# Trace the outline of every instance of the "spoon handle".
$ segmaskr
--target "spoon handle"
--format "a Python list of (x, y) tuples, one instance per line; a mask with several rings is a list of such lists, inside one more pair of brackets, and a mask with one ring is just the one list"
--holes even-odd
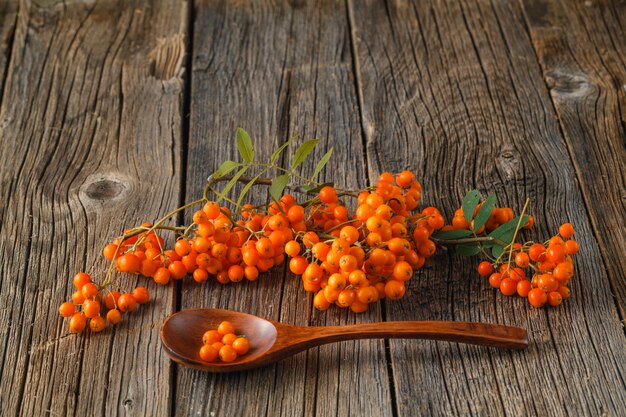
[(339, 326), (315, 327), (304, 327), (299, 338), (306, 348), (332, 342), (358, 339), (381, 338), (409, 338), (439, 340), (495, 347), (517, 349), (524, 349), (528, 347), (527, 333), (524, 328), (494, 324), (467, 322), (443, 321), (397, 321), (395, 322), (385, 322)]

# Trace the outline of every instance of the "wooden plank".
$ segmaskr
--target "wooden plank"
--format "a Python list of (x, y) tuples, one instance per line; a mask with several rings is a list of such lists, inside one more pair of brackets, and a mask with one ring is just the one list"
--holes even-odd
[(562, 136), (518, 5), (511, 2), (368, 2), (364, 4), (349, 1), (371, 180), (382, 170), (412, 169), (423, 179), (425, 203), (441, 206), (449, 216), (469, 188), (498, 192), (500, 201), (519, 209), (527, 196), (532, 199), (531, 209), (537, 216), (538, 229), (528, 236), (546, 236), (567, 218), (575, 224), (582, 249), (576, 260), (576, 277), (572, 287), (572, 298), (558, 309), (533, 309), (523, 299), (498, 296), (474, 271), (475, 265), (456, 257), (442, 256), (414, 278), (403, 301), (388, 304), (388, 319), (452, 319), (521, 325), (529, 330), (531, 347), (525, 352), (509, 352), (444, 343), (397, 341), (390, 342), (399, 415), (620, 415), (626, 413), (626, 397), (624, 387), (626, 343), (599, 252)]
[(16, 22), (17, 16), (18, 4), (17, 0), (8, 0), (0, 3), (0, 97), (2, 97), (7, 70), (12, 50)]
[[(236, 126), (242, 126), (253, 135), (260, 159), (267, 158), (274, 148), (288, 138), (297, 135), (300, 141), (319, 137), (321, 143), (314, 156), (319, 159), (330, 145), (335, 147), (335, 154), (324, 177), (349, 186), (364, 186), (363, 146), (359, 123), (345, 2), (319, 1), (310, 3), (260, 2), (245, 7), (228, 3), (201, 2), (197, 5), (194, 33), (191, 115), (191, 140), (189, 148), (188, 199), (200, 193), (207, 175), (223, 160), (235, 156), (233, 142)], [(365, 341), (338, 344), (311, 350), (271, 367), (236, 375), (214, 375), (178, 368), (175, 414), (182, 416), (194, 414), (291, 416), (296, 415), (341, 415), (388, 416), (392, 414), (383, 341)], [(260, 278), (258, 282), (223, 287), (213, 281), (202, 285), (184, 284), (181, 307), (221, 307), (244, 311), (293, 324), (308, 325), (335, 324), (380, 320), (380, 309), (359, 317), (335, 310), (311, 315), (311, 300), (302, 289), (300, 280), (278, 269)], [(257, 203), (268, 202), (268, 194), (264, 190), (253, 195)], [(311, 173), (313, 166), (305, 166), (305, 172)]]
[[(58, 316), (57, 307), (73, 293), (71, 278), (76, 271), (87, 269), (102, 279), (107, 265), (101, 254), (102, 246), (125, 227), (165, 213), (178, 204), (181, 181), (181, 118), (182, 83), (174, 54), (163, 60), (159, 39), (173, 39), (185, 33), (187, 12), (184, 5), (161, 1), (144, 8), (141, 3), (107, 2), (46, 2), (21, 4), (0, 117), (2, 152), (5, 161), (0, 168), (0, 274), (4, 277), (0, 283), (1, 359), (0, 371), (1, 415), (164, 415), (169, 413), (171, 365), (160, 348), (159, 329), (163, 318), (173, 310), (174, 288), (149, 286), (155, 300), (115, 328), (99, 334), (69, 335), (67, 323)], [(127, 276), (119, 278), (123, 288), (131, 289), (146, 280)], [(158, 71), (162, 67), (176, 70)], [(161, 80), (151, 74), (164, 75)]]
[(590, 215), (616, 300), (622, 319), (626, 316), (626, 261), (623, 255), (626, 244), (626, 149), (624, 145), (626, 134), (626, 38), (626, 6), (613, 2), (522, 1), (523, 7), (533, 43), (572, 158), (585, 201), (586, 208)]

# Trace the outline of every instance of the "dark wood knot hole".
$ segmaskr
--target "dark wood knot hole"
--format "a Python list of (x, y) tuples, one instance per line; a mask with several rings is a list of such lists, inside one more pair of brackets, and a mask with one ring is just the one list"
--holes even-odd
[(125, 184), (117, 180), (113, 179), (101, 179), (88, 185), (85, 191), (87, 196), (92, 199), (99, 200), (107, 200), (112, 199), (118, 196), (123, 193), (126, 188)]

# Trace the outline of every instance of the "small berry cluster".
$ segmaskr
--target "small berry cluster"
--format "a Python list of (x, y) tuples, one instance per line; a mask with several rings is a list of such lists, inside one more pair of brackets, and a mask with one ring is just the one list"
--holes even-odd
[(246, 337), (236, 335), (234, 326), (229, 321), (223, 321), (216, 330), (209, 330), (205, 332), (202, 338), (203, 345), (198, 352), (201, 359), (207, 362), (215, 362), (218, 358), (225, 363), (230, 363), (235, 361), (238, 357), (246, 354), (250, 349), (249, 341)]
[[(112, 325), (118, 324), (122, 318), (122, 313), (128, 313), (134, 310), (138, 304), (144, 304), (148, 302), (150, 297), (147, 289), (143, 287), (137, 287), (132, 292), (120, 294), (119, 292), (106, 290), (106, 286), (98, 286), (92, 280), (89, 274), (79, 271), (72, 280), (76, 290), (72, 295), (72, 301), (63, 302), (58, 310), (62, 317), (70, 317), (69, 328), (72, 333), (81, 333), (86, 327), (88, 323), (92, 332), (101, 332), (106, 326), (107, 322)], [(103, 316), (102, 302), (106, 310), (106, 322)]]
[[(489, 277), (489, 282), (492, 287), (498, 288), (503, 295), (510, 296), (516, 294), (527, 299), (533, 307), (542, 307), (546, 304), (557, 306), (570, 296), (569, 283), (574, 274), (574, 265), (571, 257), (579, 251), (579, 244), (571, 238), (574, 233), (574, 228), (569, 222), (560, 226), (558, 235), (552, 236), (546, 243), (527, 242), (523, 244), (518, 243), (514, 244), (508, 260), (500, 264), (498, 272), (494, 272), (494, 264), (487, 261), (481, 262), (478, 267), (478, 273), (482, 276)], [(523, 269), (532, 268), (532, 277), (529, 281)]]
[[(241, 213), (242, 219), (235, 222), (228, 207), (207, 201), (202, 208), (193, 214), (192, 223), (175, 243), (173, 249), (164, 249), (162, 239), (147, 225), (148, 230), (134, 237), (132, 241), (114, 242), (105, 247), (104, 254), (107, 259), (112, 259), (118, 254), (116, 261), (117, 269), (122, 272), (137, 273), (152, 278), (157, 284), (166, 285), (171, 279), (179, 280), (190, 274), (197, 283), (205, 282), (211, 274), (222, 284), (241, 281), (245, 278), (251, 281), (256, 280), (260, 273), (284, 262), (284, 242), (293, 237), (293, 232), (287, 219), (283, 216), (254, 214), (250, 207)], [(281, 203), (285, 208), (288, 201), (286, 196)], [(277, 207), (269, 211), (279, 212)]]

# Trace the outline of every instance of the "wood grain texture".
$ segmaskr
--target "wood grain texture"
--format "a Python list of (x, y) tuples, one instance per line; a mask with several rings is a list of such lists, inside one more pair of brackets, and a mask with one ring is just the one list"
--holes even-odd
[(537, 229), (528, 236), (548, 236), (567, 218), (575, 224), (582, 249), (577, 257), (572, 299), (559, 309), (537, 310), (529, 306), (523, 299), (497, 296), (485, 280), (480, 279), (469, 262), (453, 256), (440, 258), (415, 277), (404, 300), (387, 304), (387, 319), (446, 319), (493, 322), (519, 325), (528, 329), (531, 347), (527, 352), (502, 352), (458, 345), (391, 341), (391, 353), (399, 415), (621, 415), (626, 411), (624, 383), (626, 342), (610, 290), (609, 281), (576, 180), (575, 170), (570, 160), (519, 6), (511, 2), (366, 2), (351, 2), (350, 12), (357, 59), (358, 77), (371, 180), (382, 170), (412, 169), (423, 179), (425, 202), (444, 207), (449, 217), (469, 188), (497, 192), (502, 204), (520, 208), (526, 197), (532, 198), (531, 211), (537, 214)]
[[(364, 186), (364, 170), (362, 141), (352, 72), (348, 26), (345, 3), (329, 1), (317, 2), (267, 2), (246, 4), (199, 2), (195, 11), (194, 44), (191, 107), (191, 128), (187, 198), (200, 193), (207, 175), (224, 159), (235, 157), (234, 134), (239, 125), (252, 133), (259, 159), (267, 159), (273, 149), (292, 135), (298, 135), (298, 142), (314, 138), (321, 139), (320, 147), (311, 158), (320, 158), (328, 147), (334, 146), (336, 153), (325, 177), (341, 181), (346, 186)], [(348, 342), (309, 351), (268, 368), (236, 375), (211, 375), (179, 368), (177, 378), (175, 415), (218, 413), (232, 413), (238, 415), (346, 415), (352, 409), (371, 416), (392, 415), (383, 341)], [(270, 319), (293, 324), (307, 324), (312, 310), (311, 300), (302, 289), (299, 280), (279, 269), (263, 276), (258, 282), (223, 287), (213, 282), (199, 288), (187, 283), (183, 290), (181, 307), (218, 307), (244, 311)], [(380, 320), (380, 309), (360, 317), (337, 311), (312, 316), (311, 324), (336, 324)], [(259, 203), (268, 201), (268, 194), (263, 190), (251, 196)], [(304, 173), (312, 173), (313, 166), (304, 166)]]
[(0, 97), (2, 97), (8, 64), (10, 60), (12, 49), (17, 18), (18, 2), (17, 0), (9, 0), (0, 2)]
[[(181, 175), (181, 118), (182, 83), (179, 74), (166, 81), (151, 77), (149, 54), (158, 44), (157, 39), (184, 34), (187, 14), (184, 5), (156, 1), (148, 7), (141, 2), (22, 2), (20, 6), (0, 116), (3, 163), (0, 167), (0, 306), (0, 361), (1, 416), (82, 415), (166, 415), (169, 410), (170, 361), (161, 350), (158, 336), (160, 324), (173, 307), (173, 288), (150, 288), (157, 301), (145, 306), (140, 313), (99, 335), (70, 336), (66, 322), (58, 317), (57, 307), (73, 293), (71, 278), (76, 271), (88, 270), (102, 280), (106, 266), (100, 250), (105, 242), (121, 232), (124, 226), (161, 215), (179, 203)], [(131, 289), (145, 279), (125, 276), (119, 279), (123, 288)]]
[(591, 216), (594, 231), (603, 255), (603, 265), (607, 270), (622, 319), (626, 316), (626, 258), (623, 251), (626, 246), (626, 45), (626, 6), (623, 2), (603, 1), (571, 2), (555, 1), (522, 1), (523, 7), (533, 43), (575, 167), (587, 210)]

